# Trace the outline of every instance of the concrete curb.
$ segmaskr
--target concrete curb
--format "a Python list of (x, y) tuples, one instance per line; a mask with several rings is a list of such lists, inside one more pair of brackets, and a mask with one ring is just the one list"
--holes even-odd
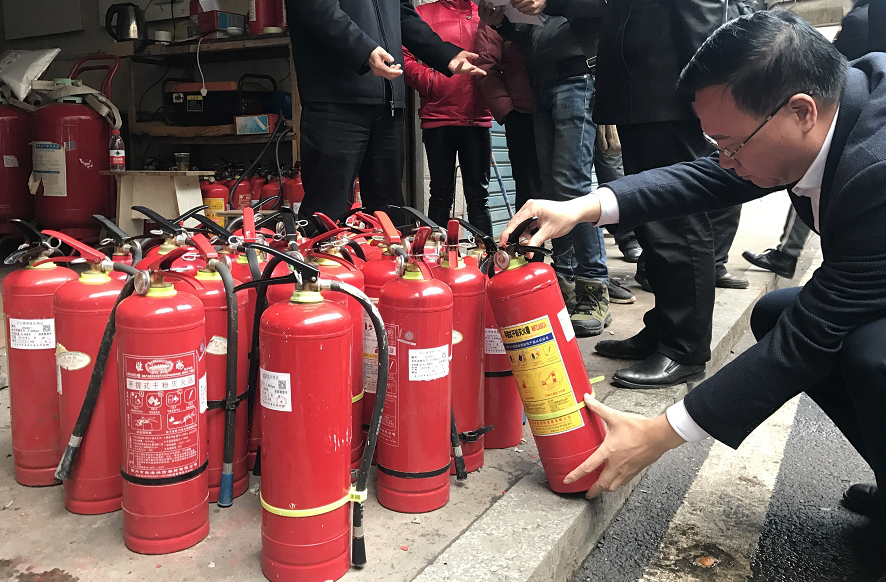
[[(494, 582), (502, 581), (559, 582), (568, 579), (593, 547), (634, 490), (645, 471), (617, 492), (603, 495), (588, 502), (579, 494), (572, 496), (550, 494), (540, 463), (479, 518), (415, 578), (415, 582), (459, 581)], [(708, 367), (709, 375), (720, 368), (727, 359), (732, 348), (747, 328), (752, 307), (761, 296), (775, 288), (778, 278), (773, 275), (760, 278), (749, 291), (731, 294), (728, 302), (716, 299), (711, 360)], [(616, 390), (603, 401), (614, 408), (649, 416), (657, 415), (684, 396), (691, 387), (684, 384), (664, 390)]]

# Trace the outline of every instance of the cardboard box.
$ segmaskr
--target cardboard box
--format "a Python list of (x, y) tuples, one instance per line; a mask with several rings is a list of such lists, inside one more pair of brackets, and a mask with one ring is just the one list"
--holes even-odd
[(253, 135), (270, 134), (277, 123), (278, 116), (271, 114), (264, 114), (260, 115), (244, 115), (235, 117), (236, 131), (237, 135)]

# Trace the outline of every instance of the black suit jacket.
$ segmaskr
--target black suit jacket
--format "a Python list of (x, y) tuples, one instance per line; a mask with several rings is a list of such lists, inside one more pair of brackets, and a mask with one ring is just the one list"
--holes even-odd
[(389, 82), (370, 73), (367, 61), (371, 52), (380, 45), (394, 57), (395, 63), (403, 64), (403, 45), (429, 66), (450, 77), (448, 63), (462, 50), (453, 44), (444, 42), (419, 16), (409, 0), (286, 0), (286, 9), (301, 103), (318, 102), (369, 105), (386, 105), (391, 98), (384, 86), (390, 82), (394, 107), (405, 108), (405, 85), (402, 75)]
[[(819, 212), (823, 262), (772, 331), (760, 341), (691, 392), (684, 400), (689, 414), (703, 429), (725, 444), (735, 448), (758, 425), (793, 396), (822, 381), (835, 370), (844, 338), (858, 326), (886, 317), (886, 53), (873, 53), (851, 64), (824, 173)], [(620, 217), (619, 229), (631, 228), (639, 223), (718, 209), (758, 198), (768, 193), (720, 167), (715, 156), (629, 176), (608, 184), (618, 197)], [(800, 217), (811, 226), (812, 216), (809, 199), (791, 196)]]

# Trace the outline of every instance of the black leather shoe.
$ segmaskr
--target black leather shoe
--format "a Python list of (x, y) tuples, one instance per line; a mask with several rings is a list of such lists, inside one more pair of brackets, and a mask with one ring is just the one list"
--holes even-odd
[(874, 517), (877, 512), (877, 508), (878, 486), (871, 484), (852, 484), (844, 493), (841, 501), (841, 505), (853, 512), (870, 517)]
[(749, 287), (749, 281), (745, 279), (732, 274), (725, 270), (716, 275), (715, 284), (717, 288), (741, 289), (745, 289)]
[(596, 344), (595, 349), (600, 355), (607, 357), (616, 359), (639, 360), (645, 359), (655, 353), (656, 346), (641, 341), (638, 336), (634, 336), (624, 340), (604, 340), (600, 341)]
[(705, 375), (705, 365), (686, 365), (680, 364), (664, 355), (659, 353), (655, 353), (645, 359), (627, 368), (619, 370), (613, 375), (612, 380), (615, 385), (636, 389), (663, 388), (686, 382), (694, 382), (702, 380)]
[(622, 260), (629, 263), (637, 263), (643, 250), (636, 239), (630, 239), (622, 245), (618, 245), (623, 256)]
[(654, 293), (646, 275), (645, 271), (638, 270), (634, 277), (635, 280), (641, 288), (645, 291), (650, 293)]
[(770, 271), (786, 279), (793, 279), (795, 272), (797, 259), (775, 249), (768, 249), (762, 253), (754, 253), (750, 251), (744, 251), (741, 256), (754, 266)]

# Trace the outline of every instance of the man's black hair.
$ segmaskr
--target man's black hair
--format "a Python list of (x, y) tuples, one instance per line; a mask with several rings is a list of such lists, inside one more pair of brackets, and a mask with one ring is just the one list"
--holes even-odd
[(716, 85), (727, 85), (739, 109), (745, 113), (762, 118), (771, 113), (772, 108), (796, 93), (811, 93), (820, 105), (833, 106), (839, 103), (847, 78), (847, 61), (826, 38), (807, 22), (792, 12), (780, 10), (766, 10), (737, 18), (719, 28), (701, 47), (682, 71), (677, 87), (693, 101), (697, 91)]

